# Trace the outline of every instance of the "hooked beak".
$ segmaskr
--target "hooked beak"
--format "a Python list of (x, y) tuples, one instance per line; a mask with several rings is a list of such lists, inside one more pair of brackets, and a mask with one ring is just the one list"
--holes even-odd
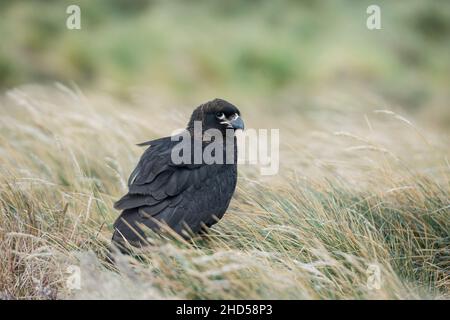
[(242, 119), (238, 115), (236, 118), (230, 121), (230, 125), (231, 125), (233, 129), (237, 130), (239, 129), (244, 130), (244, 123)]
[(233, 118), (233, 119), (220, 122), (223, 124), (227, 124), (227, 127), (232, 129), (237, 130), (239, 129), (244, 130), (244, 123), (243, 121), (238, 114), (235, 114)]

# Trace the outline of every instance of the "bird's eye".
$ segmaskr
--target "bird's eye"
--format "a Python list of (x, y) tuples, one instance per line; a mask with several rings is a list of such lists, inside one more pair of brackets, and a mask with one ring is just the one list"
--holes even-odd
[(225, 116), (223, 112), (217, 112), (216, 115), (217, 118), (220, 119), (224, 119)]

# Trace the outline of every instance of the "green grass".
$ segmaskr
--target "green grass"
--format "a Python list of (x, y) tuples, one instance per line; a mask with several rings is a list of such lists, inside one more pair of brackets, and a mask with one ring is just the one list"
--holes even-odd
[[(450, 71), (450, 63), (448, 58), (450, 31), (450, 7), (447, 2), (414, 0), (406, 4), (389, 1), (378, 1), (382, 10), (382, 30), (370, 31), (366, 28), (366, 9), (370, 1), (289, 1), (254, 1), (229, 1), (225, 4), (219, 1), (142, 1), (98, 1), (79, 0), (75, 1), (15, 2), (5, 3), (0, 11), (0, 34), (5, 40), (0, 51), (0, 87), (9, 88), (29, 82), (50, 83), (55, 80), (66, 82), (74, 81), (86, 90), (105, 89), (120, 95), (130, 86), (144, 86), (171, 91), (173, 95), (184, 97), (208, 91), (256, 96), (277, 94), (287, 91), (312, 90), (336, 83), (357, 83), (368, 85), (391, 101), (413, 109), (422, 109), (432, 103), (439, 104), (442, 110), (447, 110), (445, 103)], [(77, 4), (81, 6), (82, 29), (73, 31), (65, 29), (65, 8), (70, 4)], [(450, 118), (447, 112), (443, 120), (448, 124)]]

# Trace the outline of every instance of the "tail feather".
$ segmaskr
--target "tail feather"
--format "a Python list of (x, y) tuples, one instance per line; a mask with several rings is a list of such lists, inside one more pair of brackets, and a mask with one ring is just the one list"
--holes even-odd
[(114, 232), (112, 238), (112, 242), (117, 245), (119, 249), (124, 246), (127, 242), (134, 246), (139, 246), (145, 244), (145, 235), (141, 228), (139, 228), (135, 221), (140, 221), (139, 216), (138, 208), (131, 208), (123, 211), (119, 218), (115, 221), (114, 226)]

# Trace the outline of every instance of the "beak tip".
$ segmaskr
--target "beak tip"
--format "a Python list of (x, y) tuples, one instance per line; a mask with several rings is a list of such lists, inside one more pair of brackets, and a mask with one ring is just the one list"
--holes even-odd
[(244, 130), (244, 123), (240, 117), (236, 118), (235, 120), (231, 121), (231, 126), (232, 124), (233, 129), (237, 130), (239, 129)]

